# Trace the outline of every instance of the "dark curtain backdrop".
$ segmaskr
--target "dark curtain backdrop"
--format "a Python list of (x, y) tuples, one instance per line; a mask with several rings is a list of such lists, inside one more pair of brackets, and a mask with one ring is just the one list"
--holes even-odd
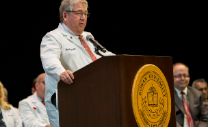
[[(150, 2), (136, 2), (113, 0), (115, 1), (105, 1), (93, 0), (89, 1), (89, 11), (91, 14), (88, 20), (87, 26), (85, 30), (91, 32), (100, 43), (109, 50), (117, 54), (144, 55), (165, 56), (169, 56), (173, 57), (173, 63), (178, 62), (183, 62), (189, 66), (191, 79), (190, 84), (197, 78), (205, 78), (208, 82), (208, 77), (206, 73), (208, 69), (207, 64), (207, 32), (208, 27), (207, 22), (208, 11), (205, 2), (196, 1), (182, 2)], [(1, 25), (1, 36), (0, 51), (1, 55), (0, 62), (0, 80), (8, 90), (8, 97), (9, 101), (14, 107), (18, 107), (18, 102), (31, 94), (31, 85), (34, 78), (39, 74), (44, 72), (40, 58), (40, 45), (42, 37), (48, 32), (58, 27), (59, 19), (59, 12), (60, 0), (54, 1), (39, 1), (13, 1), (3, 2), (2, 6), (7, 7), (2, 10)]]

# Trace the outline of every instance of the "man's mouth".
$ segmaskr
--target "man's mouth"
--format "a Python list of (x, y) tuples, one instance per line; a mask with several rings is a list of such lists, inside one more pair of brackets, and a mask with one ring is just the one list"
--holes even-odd
[(184, 85), (185, 84), (187, 83), (185, 82), (180, 82), (180, 84)]

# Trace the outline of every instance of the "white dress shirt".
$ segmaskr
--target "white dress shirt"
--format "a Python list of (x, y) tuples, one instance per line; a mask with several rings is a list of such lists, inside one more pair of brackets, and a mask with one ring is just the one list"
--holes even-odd
[[(184, 127), (189, 127), (188, 124), (188, 118), (186, 114), (184, 114)], [(175, 89), (175, 90), (178, 96), (181, 100), (182, 102), (182, 96), (181, 91), (176, 88)], [(187, 86), (183, 91), (185, 95), (185, 97), (187, 101), (188, 105), (189, 103), (187, 93)]]

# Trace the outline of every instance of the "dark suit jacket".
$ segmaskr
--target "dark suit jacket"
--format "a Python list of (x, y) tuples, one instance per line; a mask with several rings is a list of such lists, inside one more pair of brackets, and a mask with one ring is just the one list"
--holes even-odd
[[(203, 104), (203, 102), (202, 93), (196, 89), (192, 87), (188, 86), (187, 89), (187, 93), (189, 104), (189, 106), (191, 113), (193, 121), (194, 121), (195, 127), (208, 127), (208, 116), (205, 108)], [(184, 107), (182, 103), (182, 101), (178, 96), (175, 90), (175, 105), (176, 117), (177, 127), (183, 126), (184, 122), (184, 116), (185, 112)]]

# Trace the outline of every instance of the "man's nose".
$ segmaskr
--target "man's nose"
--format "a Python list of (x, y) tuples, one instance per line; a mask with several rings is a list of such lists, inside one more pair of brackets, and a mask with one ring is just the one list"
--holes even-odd
[(186, 78), (182, 75), (181, 78), (183, 80)]
[(85, 19), (87, 17), (84, 13), (81, 15), (81, 19)]

